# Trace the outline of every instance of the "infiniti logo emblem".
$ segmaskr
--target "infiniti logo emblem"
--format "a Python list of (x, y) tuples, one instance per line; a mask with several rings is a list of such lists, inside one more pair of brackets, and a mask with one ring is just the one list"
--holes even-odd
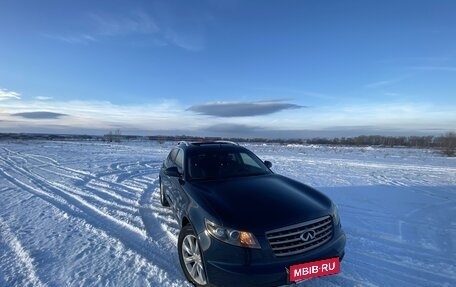
[(305, 230), (301, 235), (300, 237), (302, 241), (306, 242), (312, 240), (316, 237), (316, 234), (314, 230)]

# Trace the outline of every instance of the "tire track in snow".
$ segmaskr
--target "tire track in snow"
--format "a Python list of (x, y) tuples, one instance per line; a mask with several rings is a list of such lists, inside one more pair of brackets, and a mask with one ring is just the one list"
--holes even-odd
[[(75, 173), (76, 169), (71, 169), (71, 174), (67, 174), (68, 170), (61, 166), (58, 161), (48, 157), (43, 157), (52, 162), (45, 168), (40, 165), (39, 169), (46, 173), (51, 173), (59, 176), (68, 177), (76, 181), (74, 185), (84, 190), (84, 192), (78, 192), (70, 188), (66, 188), (67, 191), (85, 198), (90, 197), (102, 204), (110, 205), (109, 200), (114, 201), (114, 209), (127, 210), (132, 211), (132, 209), (137, 209), (137, 203), (136, 198), (132, 198), (131, 192), (123, 193), (125, 192), (117, 188), (113, 189), (117, 192), (111, 192), (110, 189), (112, 182), (104, 181), (92, 176), (90, 172)], [(12, 151), (6, 148), (2, 148), (9, 154), (22, 159), (21, 153)], [(46, 181), (47, 180), (35, 173), (33, 173), (36, 176), (42, 178), (40, 179)], [(53, 167), (60, 171), (60, 172), (52, 170), (48, 167)], [(22, 167), (31, 174), (32, 172), (26, 167)], [(121, 189), (125, 189), (125, 186), (121, 184)], [(43, 163), (45, 162), (39, 159), (37, 160)], [(29, 156), (35, 156), (30, 154), (25, 154)], [(91, 193), (86, 193), (85, 191), (91, 191)], [(24, 157), (23, 161), (27, 161)], [(121, 196), (122, 192), (125, 196)], [(134, 189), (138, 189), (135, 186)]]
[[(35, 268), (35, 264), (33, 258), (29, 254), (23, 247), (18, 239), (11, 230), (7, 224), (0, 217), (0, 240), (7, 246), (8, 246), (14, 255), (16, 260), (14, 262), (18, 269), (14, 271), (26, 276), (26, 282), (14, 282), (22, 286), (38, 286), (36, 287), (46, 286), (40, 279)], [(13, 258), (8, 258), (9, 261)], [(16, 281), (18, 278), (15, 278)]]
[(345, 264), (362, 274), (366, 274), (373, 273), (369, 277), (369, 282), (373, 283), (376, 282), (381, 285), (385, 281), (384, 277), (387, 277), (391, 278), (386, 282), (392, 283), (396, 286), (456, 286), (456, 279), (436, 273), (427, 271), (422, 269), (412, 268), (393, 262), (385, 260), (378, 260), (377, 256), (367, 255), (358, 251), (352, 250), (349, 252), (353, 257), (347, 259)]
[(353, 270), (348, 272), (352, 275), (359, 271), (360, 276), (367, 275), (372, 283), (376, 282), (380, 285), (388, 278), (386, 281), (396, 286), (455, 286), (456, 282), (454, 262), (454, 259), (439, 252), (435, 252), (412, 244), (407, 244), (379, 237), (376, 233), (370, 235), (368, 230), (360, 231), (359, 230), (347, 229), (348, 243), (346, 250), (347, 257), (343, 260), (348, 268)]
[(35, 159), (37, 158), (43, 158), (47, 160), (53, 164), (58, 164), (58, 162), (52, 158), (47, 156), (39, 155), (34, 154), (22, 153), (23, 156), (28, 156), (38, 161), (43, 163), (47, 163), (47, 162), (40, 160)]
[[(42, 157), (40, 162), (26, 156), (27, 162), (17, 157), (12, 160), (19, 166), (35, 174), (37, 165), (43, 169), (37, 174), (51, 182), (44, 182), (41, 188), (36, 187), (34, 182), (30, 182), (27, 174), (20, 175), (7, 166), (11, 175), (39, 192), (47, 192), (41, 196), (61, 203), (62, 207), (74, 212), (68, 214), (70, 219), (86, 222), (97, 232), (105, 234), (118, 242), (120, 251), (130, 250), (140, 255), (133, 258), (142, 258), (154, 264), (154, 254), (159, 258), (166, 256), (168, 261), (175, 260), (175, 245), (172, 240), (178, 233), (171, 211), (160, 206), (156, 181), (157, 168), (153, 161), (146, 163), (131, 160), (136, 155), (126, 156), (124, 161), (119, 161), (115, 176), (101, 178), (102, 174), (93, 170), (110, 172), (108, 168), (100, 165), (108, 166), (114, 156), (115, 160), (119, 160), (117, 151), (109, 152), (109, 156), (100, 156), (107, 152), (103, 149), (97, 152), (92, 163), (92, 155), (71, 147), (68, 151), (73, 153), (67, 158), (64, 150), (49, 153), (57, 158), (54, 163)], [(417, 275), (422, 269), (436, 272), (440, 269), (446, 269), (449, 278), (453, 280), (454, 260), (450, 254), (405, 242), (393, 237), (395, 231), (392, 222), (387, 222), (388, 228), (369, 228), (368, 224), (374, 225), (385, 220), (394, 221), (396, 215), (389, 215), (376, 207), (371, 211), (351, 206), (347, 209), (341, 208), (353, 221), (345, 226), (349, 239), (347, 247), (347, 256), (343, 263), (342, 274), (308, 281), (299, 286), (382, 286), (414, 286), (419, 285), (430, 286), (453, 281), (446, 280), (442, 282), (441, 278), (431, 277), (434, 282), (421, 280), (400, 274)], [(284, 165), (278, 165), (283, 173), (294, 174), (299, 181), (305, 177), (321, 186), (347, 186), (363, 184), (375, 185), (383, 179), (369, 177), (373, 172), (385, 176), (389, 183), (384, 182), (386, 188), (396, 185), (411, 189), (413, 185), (423, 183), (424, 192), (430, 184), (438, 184), (438, 180), (455, 185), (450, 176), (455, 167), (413, 169), (416, 165), (402, 166), (400, 162), (394, 163), (367, 164), (362, 160), (353, 165), (353, 173), (346, 172), (347, 166), (346, 162), (353, 160), (328, 160), (324, 165), (320, 163), (326, 159), (316, 159), (312, 166), (310, 161), (301, 160), (291, 161), (295, 155), (283, 156)], [(103, 188), (107, 191), (136, 203), (134, 207), (140, 215), (142, 207), (149, 213), (150, 225), (144, 228), (147, 234), (145, 248), (150, 248), (150, 255), (143, 255), (135, 249), (139, 242), (128, 245), (124, 244), (125, 236), (120, 239), (107, 231), (113, 225), (103, 226), (103, 222), (93, 223), (97, 218), (90, 218), (81, 210), (54, 193), (47, 185), (56, 183), (52, 178), (59, 173), (68, 177), (60, 180), (62, 192), (71, 193), (73, 182), (71, 176), (83, 179), (75, 182), (80, 191), (91, 192), (85, 187)], [(152, 265), (154, 271), (148, 274), (162, 278), (148, 282), (154, 286), (172, 285), (177, 286), (185, 285), (178, 263), (165, 266), (158, 261), (157, 265)], [(76, 193), (82, 200), (93, 204), (98, 209), (104, 212), (110, 212), (115, 207), (100, 201), (101, 207), (92, 199)], [(409, 261), (415, 270), (399, 267), (399, 275), (391, 272), (384, 274), (384, 270), (376, 265), (389, 269), (395, 269), (395, 265), (388, 265), (388, 261), (394, 264), (398, 262), (406, 267)], [(88, 169), (93, 176), (63, 169), (67, 165), (71, 164), (77, 171), (87, 165), (87, 161), (91, 162)], [(365, 224), (359, 228), (353, 224), (354, 218), (366, 218)], [(429, 222), (413, 222), (406, 217), (405, 227), (411, 224), (425, 224)], [(301, 163), (307, 165), (303, 172), (296, 173), (297, 167)], [(91, 152), (92, 147), (99, 149), (98, 144), (89, 144), (87, 150)], [(87, 252), (96, 258), (96, 250), (88, 248)], [(432, 172), (421, 180), (419, 176), (428, 171)], [(0, 174), (0, 184), (8, 181)], [(439, 229), (440, 225), (435, 226), (429, 225), (430, 230)], [(450, 216), (448, 225), (455, 227)], [(14, 191), (21, 192), (23, 188), (14, 187)], [(139, 215), (137, 218), (144, 220), (144, 216)], [(423, 272), (423, 276), (433, 276)], [(278, 148), (279, 156), (283, 149)], [(431, 175), (437, 179), (429, 180)], [(326, 178), (322, 178), (322, 174), (327, 174)], [(453, 198), (449, 205), (455, 203)], [(132, 189), (126, 189), (130, 184)]]
[(355, 278), (355, 276), (347, 275), (346, 269), (344, 267), (339, 274), (331, 276), (319, 277), (307, 280), (306, 280), (301, 283), (296, 284), (296, 286), (309, 287), (343, 287), (347, 286), (366, 287), (380, 287), (372, 283), (365, 279), (361, 276), (356, 276), (360, 278)]
[[(16, 169), (19, 173), (24, 175), (30, 181), (38, 182), (42, 184), (46, 184), (50, 187), (56, 188), (61, 191), (66, 195), (72, 197), (77, 200), (81, 202), (82, 204), (90, 206), (93, 210), (98, 210), (98, 207), (93, 206), (93, 204), (88, 202), (83, 199), (84, 197), (88, 197), (93, 200), (93, 196), (85, 193), (81, 190), (77, 190), (57, 182), (51, 182), (46, 178), (40, 175), (31, 172), (25, 167), (16, 167), (13, 163), (9, 162), (7, 157), (7, 159), (0, 159), (3, 161), (12, 169)], [(135, 201), (131, 201), (134, 208)], [(130, 205), (125, 207), (131, 207)], [(106, 214), (109, 216), (111, 215)]]
[(372, 231), (363, 229), (354, 229), (350, 228), (345, 231), (350, 235), (349, 241), (354, 242), (353, 245), (362, 246), (371, 250), (387, 250), (391, 252), (390, 254), (384, 254), (384, 255), (413, 258), (419, 258), (424, 261), (434, 262), (436, 261), (442, 264), (445, 264), (449, 266), (454, 266), (454, 258), (446, 256), (447, 254), (424, 248), (425, 247), (408, 244), (404, 244), (404, 242), (389, 239), (381, 237), (376, 233), (372, 233)]
[(122, 183), (129, 180), (134, 180), (139, 177), (150, 173), (151, 170), (158, 170), (161, 165), (157, 164), (155, 164), (151, 167), (146, 167), (146, 164), (143, 162), (136, 162), (138, 163), (125, 165), (127, 167), (133, 167), (133, 169), (126, 169), (121, 173), (118, 174), (120, 175), (116, 178), (116, 182), (121, 184)]
[(1, 186), (3, 187), (0, 187), (0, 193), (3, 192), (9, 191), (13, 189), (12, 187), (5, 186)]
[[(109, 189), (103, 187), (109, 184), (103, 184), (103, 186), (97, 186), (94, 182), (93, 178), (79, 174), (76, 176), (62, 172), (57, 172), (49, 168), (48, 164), (46, 168), (36, 167), (47, 174), (50, 173), (69, 178), (75, 180), (74, 186), (80, 188), (77, 189), (56, 183), (58, 182), (51, 183), (44, 177), (30, 170), (26, 166), (20, 167), (20, 168), (42, 181), (47, 182), (52, 185), (59, 185), (60, 189), (65, 189), (66, 192), (78, 196), (95, 204), (97, 204), (97, 208), (103, 208), (113, 216), (123, 214), (121, 213), (129, 214), (133, 214), (137, 211), (136, 201), (130, 199), (131, 195), (129, 193), (129, 198), (123, 197), (114, 192), (109, 191)], [(19, 153), (4, 149), (7, 153), (11, 154), (15, 157), (21, 158)], [(9, 160), (10, 156), (7, 156), (5, 160)], [(14, 165), (11, 161), (9, 165)], [(57, 162), (55, 159), (52, 163)], [(53, 165), (50, 165), (52, 167), (57, 167)], [(112, 212), (116, 210), (116, 214)], [(52, 158), (46, 157), (48, 159)]]
[(414, 282), (415, 285), (419, 281), (421, 286), (439, 286), (443, 285), (456, 286), (456, 276), (447, 274), (440, 272), (433, 272), (432, 270), (415, 267), (412, 262), (408, 264), (385, 258), (379, 259), (379, 254), (362, 253), (358, 251), (351, 251), (352, 255), (356, 255), (357, 260), (361, 261), (364, 266), (371, 266), (377, 270), (381, 269), (382, 273), (395, 279), (407, 282)]
[[(56, 195), (65, 200), (68, 204), (76, 207), (87, 214), (100, 219), (103, 221), (112, 222), (113, 224), (126, 229), (141, 236), (145, 236), (145, 233), (141, 230), (107, 214), (100, 210), (90, 203), (85, 201), (79, 196), (66, 191), (65, 190), (66, 186), (55, 182), (51, 182), (37, 176), (21, 168), (10, 166), (13, 170), (15, 169), (17, 173), (21, 173), (27, 177), (31, 183), (40, 188), (40, 190), (47, 195), (51, 194)], [(13, 177), (13, 181), (19, 183), (20, 181)], [(5, 176), (10, 177), (10, 175), (4, 172)], [(21, 182), (26, 186), (28, 185)]]
[[(53, 160), (50, 162), (48, 162), (36, 159), (35, 160), (66, 172), (72, 173), (76, 175), (81, 176), (87, 181), (92, 180), (95, 182), (101, 182), (105, 187), (109, 187), (113, 186), (117, 187), (116, 190), (125, 197), (130, 199), (134, 199), (133, 196), (139, 192), (143, 191), (135, 187), (126, 186), (126, 185), (115, 182), (103, 180), (103, 179), (98, 177), (95, 173), (91, 173), (86, 171), (75, 169), (63, 166), (57, 161)], [(23, 154), (8, 149), (4, 147), (2, 148), (9, 154), (26, 159)], [(65, 173), (60, 175), (65, 176)]]
[[(163, 248), (160, 242), (146, 236), (146, 232), (130, 225), (104, 213), (95, 207), (76, 196), (68, 193), (51, 183), (40, 180), (36, 176), (21, 168), (13, 165), (0, 157), (0, 162), (7, 164), (10, 170), (22, 176), (25, 176), (33, 186), (26, 183), (11, 175), (0, 165), (0, 171), (7, 180), (24, 190), (37, 196), (46, 201), (50, 204), (72, 216), (83, 220), (94, 227), (117, 239), (126, 247), (134, 251), (139, 255), (145, 258), (155, 267), (154, 269), (157, 273), (157, 283), (161, 286), (182, 286), (183, 275), (180, 271), (180, 269), (176, 270), (176, 261), (170, 261), (168, 253), (157, 253), (156, 250), (162, 250)], [(169, 271), (174, 270), (174, 272)]]
[[(148, 235), (167, 247), (171, 252), (176, 253), (177, 247), (178, 225), (173, 217), (170, 221), (169, 219), (172, 215), (171, 211), (161, 205), (158, 194), (159, 190), (155, 183), (145, 190), (139, 202), (140, 204), (140, 213)], [(173, 224), (175, 228), (172, 227)]]
[[(447, 198), (443, 196), (422, 188), (417, 188), (416, 186), (412, 186), (410, 183), (406, 183), (402, 181), (404, 179), (393, 179), (387, 176), (383, 175), (384, 174), (379, 175), (375, 173), (371, 173), (371, 177), (374, 181), (374, 183), (387, 186), (392, 186), (403, 187), (408, 189), (413, 192), (426, 195), (433, 198), (443, 199), (447, 199)], [(415, 181), (414, 185), (415, 184), (419, 184)]]
[[(41, 168), (43, 167), (37, 167), (45, 172), (68, 178), (74, 179), (74, 186), (75, 186), (81, 189), (81, 191), (77, 191), (76, 189), (72, 188), (66, 188), (67, 191), (84, 198), (99, 202), (115, 209), (128, 211), (130, 212), (134, 212), (136, 202), (132, 200), (123, 198), (115, 193), (108, 191), (103, 188), (97, 189), (95, 185), (91, 186), (91, 179), (87, 180), (83, 178), (77, 177), (70, 175), (59, 173), (52, 170), (46, 169)], [(28, 171), (38, 177), (42, 177), (31, 171)], [(86, 191), (90, 191), (91, 193), (82, 192), (82, 190)]]

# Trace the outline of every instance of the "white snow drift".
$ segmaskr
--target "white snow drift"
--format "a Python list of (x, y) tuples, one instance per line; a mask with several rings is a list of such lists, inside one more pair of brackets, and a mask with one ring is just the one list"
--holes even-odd
[[(158, 174), (162, 161), (171, 147), (171, 143), (138, 142), (115, 144), (84, 142), (27, 142), (0, 142), (0, 286), (190, 286), (185, 280), (179, 265), (176, 250), (178, 227), (169, 210), (161, 207), (158, 198)], [(314, 279), (304, 282), (301, 286), (456, 286), (456, 159), (442, 157), (429, 150), (373, 148), (351, 148), (312, 146), (248, 145), (261, 159), (273, 161), (273, 171), (299, 180), (319, 189), (331, 197), (339, 206), (342, 223), (348, 238), (345, 257), (339, 275)]]

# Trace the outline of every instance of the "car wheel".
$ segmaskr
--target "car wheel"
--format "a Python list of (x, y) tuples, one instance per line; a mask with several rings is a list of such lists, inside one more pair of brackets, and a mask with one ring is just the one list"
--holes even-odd
[(200, 249), (199, 242), (197, 237), (191, 225), (187, 225), (181, 229), (178, 240), (178, 253), (181, 266), (187, 279), (196, 286), (209, 286), (207, 279), (202, 256)]
[(164, 191), (164, 187), (162, 182), (160, 178), (159, 184), (160, 194), (160, 201), (163, 207), (164, 206), (166, 207), (169, 206), (169, 204), (165, 196)]

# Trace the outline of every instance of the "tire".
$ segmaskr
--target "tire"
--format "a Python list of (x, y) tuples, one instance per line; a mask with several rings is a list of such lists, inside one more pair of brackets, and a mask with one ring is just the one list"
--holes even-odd
[(201, 253), (198, 239), (191, 225), (188, 224), (182, 228), (179, 234), (178, 243), (178, 255), (181, 267), (188, 281), (194, 285), (198, 287), (206, 287), (210, 286), (207, 280), (204, 261)]
[(169, 206), (169, 202), (167, 200), (165, 196), (164, 189), (164, 188), (161, 178), (159, 181), (160, 197), (160, 201), (162, 206), (167, 207)]

